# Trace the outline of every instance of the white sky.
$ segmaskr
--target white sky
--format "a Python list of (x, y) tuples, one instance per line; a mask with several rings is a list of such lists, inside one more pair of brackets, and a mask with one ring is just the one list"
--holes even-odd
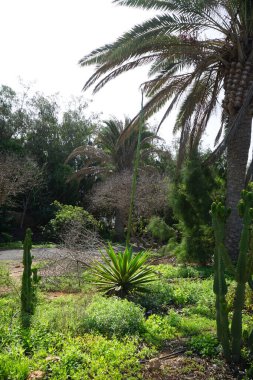
[[(126, 115), (132, 117), (139, 111), (141, 99), (139, 86), (147, 77), (147, 69), (142, 68), (123, 75), (105, 86), (100, 92), (93, 96), (90, 91), (82, 93), (82, 87), (94, 70), (91, 66), (82, 68), (77, 64), (80, 59), (92, 50), (112, 41), (136, 24), (142, 22), (155, 13), (113, 5), (111, 0), (0, 0), (0, 11), (1, 17), (0, 28), (1, 42), (0, 75), (0, 84), (8, 85), (17, 91), (19, 87), (19, 76), (26, 82), (35, 82), (34, 88), (48, 95), (58, 93), (65, 98), (75, 95), (83, 94), (84, 98), (93, 100), (91, 110), (97, 112), (102, 112), (104, 118), (113, 115), (121, 119)], [(174, 119), (173, 114), (164, 124), (161, 130), (161, 135), (170, 143)], [(159, 122), (159, 117), (154, 118)]]

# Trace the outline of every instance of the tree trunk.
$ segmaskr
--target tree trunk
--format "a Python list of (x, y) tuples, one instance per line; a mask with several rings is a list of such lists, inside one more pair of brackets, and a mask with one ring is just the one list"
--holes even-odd
[(240, 199), (241, 192), (245, 186), (246, 171), (251, 137), (251, 133), (252, 115), (246, 115), (236, 132), (228, 144), (227, 151), (227, 206), (231, 208), (231, 213), (228, 219), (226, 229), (227, 229), (226, 238), (226, 245), (233, 261), (236, 261), (239, 251), (239, 244), (242, 225), (242, 221), (238, 213), (237, 206)]
[(117, 209), (115, 213), (115, 231), (117, 240), (122, 241), (124, 240), (125, 236), (125, 230), (124, 232), (125, 224), (125, 216), (122, 210)]

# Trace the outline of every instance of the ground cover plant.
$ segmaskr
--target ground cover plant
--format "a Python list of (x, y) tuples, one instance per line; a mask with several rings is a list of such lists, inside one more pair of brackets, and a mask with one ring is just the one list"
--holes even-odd
[[(149, 292), (141, 292), (131, 293), (128, 298), (110, 297), (97, 293), (95, 285), (90, 284), (91, 275), (85, 272), (81, 288), (77, 289), (73, 283), (72, 294), (65, 293), (61, 282), (53, 293), (40, 283), (36, 309), (31, 318), (29, 334), (25, 333), (20, 322), (19, 293), (11, 288), (8, 293), (0, 293), (0, 378), (4, 380), (25, 380), (35, 373), (39, 373), (46, 379), (141, 379), (169, 378), (173, 375), (175, 379), (183, 379), (192, 374), (196, 374), (196, 378), (208, 378), (208, 370), (211, 378), (219, 378), (221, 372), (224, 380), (236, 378), (224, 364), (219, 344), (216, 338), (215, 313), (215, 297), (212, 289), (213, 276), (210, 268), (175, 266), (168, 264), (162, 264), (152, 267), (157, 279), (146, 285)], [(159, 358), (167, 355), (169, 349), (169, 356), (175, 352), (182, 368), (172, 368), (171, 363)], [(243, 316), (243, 324), (246, 328), (251, 324), (250, 309), (247, 307)], [(250, 360), (250, 353), (245, 351), (245, 361)], [(234, 282), (230, 279), (232, 294), (235, 288)], [(250, 379), (250, 369), (244, 379)], [(2, 271), (7, 275), (7, 266)], [(247, 293), (248, 300), (250, 304), (250, 293)], [(70, 286), (67, 292), (71, 292)], [(154, 366), (157, 360), (158, 365)]]

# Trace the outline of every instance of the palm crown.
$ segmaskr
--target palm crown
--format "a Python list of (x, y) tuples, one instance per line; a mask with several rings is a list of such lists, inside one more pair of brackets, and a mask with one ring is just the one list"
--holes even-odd
[[(128, 127), (130, 120), (126, 118), (124, 123), (116, 119), (111, 119), (104, 122), (105, 126), (100, 131), (96, 140), (96, 146), (82, 146), (77, 148), (71, 153), (67, 159), (67, 163), (78, 156), (84, 158), (84, 163), (83, 167), (76, 171), (72, 177), (80, 179), (87, 175), (93, 174), (97, 175), (103, 173), (107, 174), (110, 172), (120, 172), (124, 170), (132, 170), (137, 146), (138, 134), (138, 130), (132, 130), (130, 134), (122, 136), (126, 128)], [(145, 126), (142, 132), (141, 139), (141, 156), (145, 164), (145, 158), (147, 158), (153, 153), (159, 153), (160, 149), (155, 145), (154, 141), (159, 139), (159, 137)]]
[[(146, 9), (156, 9), (162, 13), (157, 16), (133, 28), (115, 42), (95, 50), (80, 60), (81, 66), (97, 64), (95, 72), (85, 84), (84, 89), (94, 85), (95, 93), (109, 81), (124, 72), (148, 63), (152, 65), (149, 71), (150, 79), (143, 84), (146, 94), (150, 99), (144, 107), (145, 115), (150, 116), (156, 112), (167, 103), (167, 107), (162, 122), (166, 118), (179, 99), (183, 98), (174, 130), (182, 129), (182, 138), (188, 138), (191, 144), (198, 143), (202, 133), (205, 128), (216, 105), (224, 84), (225, 92), (223, 122), (227, 115), (233, 115), (241, 106), (249, 82), (246, 78), (251, 70), (250, 82), (253, 81), (252, 61), (253, 11), (253, 1), (209, 1), (197, 0), (193, 1), (181, 0), (114, 0), (117, 4)], [(202, 36), (206, 30), (208, 35)]]

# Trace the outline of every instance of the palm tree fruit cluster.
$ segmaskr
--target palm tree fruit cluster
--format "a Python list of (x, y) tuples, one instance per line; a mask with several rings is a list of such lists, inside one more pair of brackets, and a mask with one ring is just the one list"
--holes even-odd
[[(242, 336), (242, 315), (245, 299), (245, 292), (247, 281), (252, 289), (253, 259), (253, 245), (252, 247), (253, 235), (252, 229), (253, 225), (253, 183), (251, 183), (247, 190), (242, 191), (241, 199), (238, 206), (239, 213), (243, 220), (243, 226), (240, 241), (239, 254), (236, 266), (234, 266), (224, 244), (225, 236), (225, 222), (231, 211), (220, 202), (213, 202), (211, 210), (215, 239), (214, 272), (214, 292), (216, 296), (216, 313), (217, 335), (222, 346), (225, 358), (229, 361), (239, 362), (241, 356)], [(231, 327), (229, 330), (229, 321), (226, 297), (227, 287), (225, 276), (225, 269), (231, 274), (236, 282), (236, 287), (233, 305), (233, 314), (231, 323)]]
[(37, 269), (32, 269), (32, 257), (31, 253), (32, 241), (32, 233), (30, 229), (27, 229), (23, 246), (23, 273), (22, 277), (21, 298), (21, 320), (23, 327), (27, 328), (30, 324), (30, 318), (34, 311), (36, 298), (35, 291), (35, 285), (39, 279), (37, 273)]
[[(225, 96), (223, 102), (223, 107), (227, 114), (231, 115), (235, 115), (242, 106), (249, 88), (253, 83), (253, 64), (250, 60), (243, 63), (239, 61), (232, 61), (229, 68), (225, 68), (224, 73), (224, 84)], [(249, 109), (250, 114), (253, 115), (253, 106), (251, 105)]]

